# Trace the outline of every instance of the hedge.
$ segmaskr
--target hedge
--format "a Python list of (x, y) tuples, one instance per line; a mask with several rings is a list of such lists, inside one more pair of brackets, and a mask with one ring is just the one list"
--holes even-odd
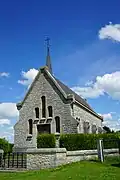
[(1, 149), (5, 152), (3, 153), (8, 153), (10, 149), (9, 142), (4, 138), (0, 138), (0, 149)]
[(113, 148), (118, 148), (118, 143), (119, 135), (114, 133), (115, 134), (69, 134), (61, 135), (60, 140), (60, 146), (61, 148), (65, 148), (70, 151), (77, 150), (85, 150), (96, 149), (97, 147), (97, 139), (98, 139), (102, 138), (104, 143), (102, 144), (104, 144), (104, 148), (106, 149)]
[(56, 138), (55, 140), (55, 135), (53, 134), (40, 134), (39, 136), (38, 134), (37, 141), (37, 148), (54, 148), (55, 146)]

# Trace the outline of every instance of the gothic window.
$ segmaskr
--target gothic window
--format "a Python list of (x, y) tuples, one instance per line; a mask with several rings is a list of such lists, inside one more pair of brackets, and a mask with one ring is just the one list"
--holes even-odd
[(49, 117), (52, 117), (53, 115), (52, 106), (48, 106), (48, 113)]
[(80, 133), (81, 126), (80, 125), (80, 118), (76, 117), (77, 123), (77, 133)]
[(56, 132), (59, 133), (60, 133), (60, 117), (58, 116), (55, 117), (56, 127)]
[(35, 109), (36, 118), (39, 118), (39, 108), (37, 106)]
[(98, 127), (98, 133), (102, 134), (100, 133), (102, 133), (102, 128), (100, 127)]
[(86, 134), (89, 133), (89, 129), (90, 127), (89, 122), (84, 122), (83, 126), (84, 130), (85, 135)]
[(30, 119), (28, 120), (29, 126), (29, 134), (33, 135), (32, 134), (33, 128), (33, 124), (32, 119)]
[(41, 97), (42, 103), (42, 117), (45, 118), (46, 116), (46, 101), (45, 96), (43, 96)]
[(80, 123), (77, 123), (77, 133), (80, 133)]
[(74, 113), (73, 104), (71, 104), (71, 111), (73, 117), (74, 115)]
[(97, 129), (96, 125), (92, 125), (92, 133), (95, 134), (96, 134)]

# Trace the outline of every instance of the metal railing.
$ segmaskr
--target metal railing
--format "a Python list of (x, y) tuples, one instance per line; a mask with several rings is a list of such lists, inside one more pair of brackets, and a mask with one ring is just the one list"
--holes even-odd
[(27, 160), (26, 157), (26, 153), (6, 153), (8, 154), (3, 154), (3, 156), (0, 156), (0, 168), (26, 168), (26, 164)]

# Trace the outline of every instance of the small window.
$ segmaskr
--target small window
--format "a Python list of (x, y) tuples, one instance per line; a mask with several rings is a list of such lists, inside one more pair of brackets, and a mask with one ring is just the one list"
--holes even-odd
[(56, 132), (59, 133), (60, 133), (60, 117), (58, 115), (56, 118), (55, 116), (56, 128)]
[(102, 133), (102, 128), (100, 127), (98, 127), (98, 133), (102, 134), (100, 133)]
[(29, 121), (29, 134), (32, 134), (33, 130), (33, 124), (32, 119), (29, 119), (28, 123)]
[(48, 113), (49, 117), (52, 117), (53, 115), (52, 106), (48, 106)]
[(97, 129), (96, 125), (92, 125), (92, 133), (95, 134), (96, 134)]
[(46, 116), (46, 101), (45, 96), (43, 96), (41, 97), (42, 103), (42, 117), (45, 118)]
[(80, 133), (81, 129), (80, 122), (77, 122), (77, 133)]
[(39, 118), (39, 108), (37, 106), (35, 109), (36, 118)]
[(89, 122), (84, 122), (83, 127), (84, 125), (84, 132), (85, 134), (89, 133), (89, 129), (90, 127)]

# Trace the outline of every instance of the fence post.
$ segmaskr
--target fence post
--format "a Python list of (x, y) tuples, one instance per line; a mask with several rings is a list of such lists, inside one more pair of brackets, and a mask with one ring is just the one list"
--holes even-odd
[(57, 148), (61, 147), (60, 146), (59, 142), (60, 136), (59, 132), (58, 134), (55, 134), (56, 140), (55, 148), (56, 147)]
[(10, 165), (10, 151), (8, 154), (8, 169)]
[(14, 153), (12, 153), (12, 167), (14, 167)]
[(0, 150), (0, 167), (2, 167), (3, 155), (4, 152), (1, 148)]
[(103, 139), (98, 139), (97, 144), (98, 158), (101, 162), (104, 162), (104, 158), (103, 147)]
[(17, 169), (19, 165), (18, 159), (19, 161), (19, 153), (17, 151)]

